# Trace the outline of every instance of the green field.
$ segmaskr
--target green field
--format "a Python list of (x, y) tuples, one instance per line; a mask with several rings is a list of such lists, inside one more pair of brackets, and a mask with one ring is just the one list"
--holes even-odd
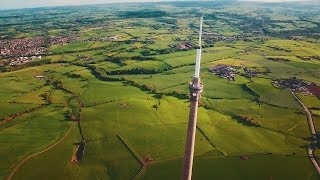
[[(306, 114), (289, 89), (276, 86), (272, 82), (281, 79), (295, 79), (306, 81), (308, 85), (320, 86), (320, 75), (319, 6), (309, 3), (261, 4), (241, 2), (177, 2), (134, 3), (25, 9), (14, 11), (0, 11), (0, 44), (10, 49), (9, 42), (19, 39), (43, 38), (44, 43), (38, 46), (45, 49), (40, 60), (27, 62), (20, 65), (9, 65), (11, 59), (26, 56), (22, 54), (8, 56), (0, 55), (0, 180), (5, 179), (11, 174), (13, 179), (69, 179), (79, 180), (94, 179), (118, 180), (137, 179), (180, 179), (181, 175), (190, 103), (188, 86), (193, 77), (198, 36), (199, 17), (202, 13), (205, 19), (202, 39), (201, 80), (204, 87), (199, 104), (197, 123), (193, 180), (216, 179), (274, 179), (311, 180), (320, 178), (307, 155), (307, 149), (311, 142), (310, 132)], [(316, 128), (320, 131), (320, 101), (316, 93), (304, 92), (299, 87), (296, 94), (311, 112)], [(211, 66), (227, 65), (221, 74), (210, 72)], [(226, 78), (230, 66), (235, 67), (234, 81)], [(52, 38), (62, 39), (66, 37), (66, 42), (53, 42)], [(84, 150), (76, 152), (82, 143), (86, 143)], [(15, 47), (28, 49), (28, 44)], [(76, 156), (79, 162), (72, 162)], [(44, 79), (36, 78), (44, 75)]]
[[(241, 173), (240, 177), (246, 179), (268, 179), (272, 178), (283, 179), (317, 179), (317, 175), (313, 173), (312, 168), (309, 161), (304, 158), (306, 157), (300, 157), (269, 155), (256, 155), (250, 156), (249, 154), (249, 160), (244, 161), (240, 159), (240, 156), (230, 157), (212, 158), (204, 156), (197, 157), (195, 160), (193, 178), (196, 179), (212, 179), (210, 178), (220, 179), (222, 176), (226, 179), (239, 179), (239, 175), (233, 172), (236, 171), (242, 172)], [(176, 160), (158, 164), (151, 166), (149, 171), (144, 175), (142, 179), (179, 179), (181, 175), (180, 173), (173, 170), (174, 169), (178, 169), (182, 164), (181, 160)], [(290, 171), (290, 174), (283, 175), (285, 171)], [(160, 173), (160, 178), (154, 178)], [(301, 167), (302, 163), (304, 165), (302, 171)], [(162, 170), (168, 168), (167, 172)], [(260, 172), (260, 169), (265, 169), (264, 171)], [(277, 166), (273, 166), (276, 161)]]

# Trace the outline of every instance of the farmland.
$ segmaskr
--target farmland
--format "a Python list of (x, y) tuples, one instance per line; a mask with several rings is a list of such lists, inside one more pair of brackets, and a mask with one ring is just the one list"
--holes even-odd
[[(0, 54), (0, 179), (69, 179), (180, 179), (190, 101), (188, 85), (194, 74), (195, 52), (200, 13), (204, 16), (203, 50), (201, 65), (201, 78), (204, 88), (199, 106), (195, 151), (194, 179), (318, 179), (318, 175), (308, 156), (307, 150), (312, 142), (306, 114), (292, 94), (292, 90), (274, 82), (304, 82), (294, 86), (294, 92), (311, 112), (317, 129), (320, 130), (319, 112), (320, 66), (320, 43), (319, 4), (299, 3), (286, 3), (272, 4), (237, 2), (168, 2), (115, 4), (42, 8), (0, 11), (0, 51), (13, 54)], [(24, 55), (16, 55), (18, 49), (11, 49), (7, 44), (20, 42), (19, 39), (41, 42), (44, 50), (40, 58), (17, 64), (10, 63)], [(230, 80), (209, 70), (213, 67), (221, 67), (234, 70), (234, 79)]]

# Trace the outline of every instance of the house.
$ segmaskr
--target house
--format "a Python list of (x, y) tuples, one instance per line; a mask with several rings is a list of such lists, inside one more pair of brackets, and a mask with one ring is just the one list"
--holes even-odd
[(45, 76), (39, 75), (38, 75), (34, 77), (38, 80), (44, 80), (45, 78)]

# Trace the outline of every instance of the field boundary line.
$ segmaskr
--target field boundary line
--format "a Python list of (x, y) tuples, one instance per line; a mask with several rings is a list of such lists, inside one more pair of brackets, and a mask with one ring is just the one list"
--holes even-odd
[(126, 141), (121, 135), (117, 135), (117, 136), (120, 140), (127, 148), (135, 157), (139, 162), (141, 165), (145, 165), (144, 161), (143, 160), (139, 155), (136, 151), (135, 153), (135, 151), (127, 141), (126, 143)]
[(142, 166), (141, 170), (131, 179), (134, 180), (141, 176), (146, 170), (146, 166)]
[(62, 138), (58, 141), (52, 145), (41, 151), (30, 155), (24, 159), (19, 163), (17, 164), (8, 177), (7, 180), (11, 180), (13, 176), (22, 165), (30, 159), (38, 155), (48, 151), (63, 141), (67, 136), (71, 130), (74, 125), (73, 123), (69, 128), (68, 130)]
[(132, 146), (120, 135), (118, 134), (117, 136), (120, 140), (125, 146), (129, 151), (138, 161), (142, 167), (140, 171), (132, 178), (132, 180), (136, 179), (140, 176), (146, 171), (147, 163), (145, 163), (138, 153), (134, 150)]
[(214, 144), (207, 135), (208, 134), (204, 134), (206, 133), (197, 125), (196, 127), (199, 131), (201, 134), (202, 132), (202, 134), (212, 147), (220, 152), (225, 156), (229, 155), (227, 153), (223, 151)]
[(289, 132), (296, 128), (297, 127), (302, 123), (302, 121), (300, 122), (291, 128), (286, 131)]
[[(40, 113), (42, 114), (35, 115), (30, 118), (27, 118), (29, 119), (23, 121), (19, 121), (11, 126), (7, 127), (2, 127), (6, 125), (6, 123), (12, 122), (10, 121), (6, 121), (8, 122), (1, 124), (0, 122), (0, 130), (1, 130), (13, 127), (23, 123), (24, 122), (32, 120), (34, 118), (38, 117), (42, 115), (46, 114), (48, 113)], [(55, 112), (61, 109), (63, 109), (63, 107), (58, 108), (60, 109), (55, 109), (51, 111), (48, 112), (50, 113)], [(45, 105), (43, 108), (50, 107), (46, 105)], [(25, 114), (22, 115), (31, 114), (31, 113), (30, 113), (27, 113)], [(33, 113), (36, 112), (35, 110), (34, 112), (31, 112)], [(38, 111), (40, 110), (36, 110)]]
[(2, 125), (12, 121), (17, 118), (26, 114), (29, 114), (40, 110), (41, 109), (45, 108), (48, 105), (44, 104), (41, 104), (41, 105), (28, 109), (24, 111), (12, 114), (6, 117), (8, 118), (6, 121), (6, 118), (3, 118), (3, 121), (0, 122), (0, 125)]

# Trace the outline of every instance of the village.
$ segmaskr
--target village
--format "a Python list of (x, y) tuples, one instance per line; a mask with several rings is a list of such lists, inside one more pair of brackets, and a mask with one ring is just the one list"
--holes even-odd
[[(13, 66), (29, 62), (37, 59), (41, 59), (43, 55), (47, 54), (47, 46), (55, 44), (64, 44), (69, 42), (73, 40), (73, 37), (69, 36), (61, 36), (59, 37), (50, 37), (48, 42), (48, 40), (44, 37), (30, 38), (23, 39), (1, 40), (0, 41), (0, 57), (4, 58), (8, 58), (10, 61), (8, 65)], [(49, 44), (46, 43), (49, 42)]]
[(0, 56), (3, 57), (15, 57), (19, 56), (20, 57), (29, 56), (40, 55), (45, 53), (45, 39), (41, 37), (36, 37), (38, 38), (17, 39), (9, 40), (0, 40), (0, 48), (1, 46), (0, 52)]
[(245, 40), (248, 39), (242, 36), (232, 35), (234, 36), (225, 36), (215, 32), (205, 32), (203, 33), (204, 35), (204, 41), (210, 44), (211, 43), (219, 41), (234, 41), (241, 40)]
[[(215, 75), (219, 76), (220, 78), (224, 78), (229, 80), (230, 81), (235, 81), (235, 76), (239, 74), (245, 76), (243, 77), (251, 78), (255, 76), (256, 76), (257, 72), (255, 70), (248, 68), (243, 65), (241, 66), (243, 67), (237, 66), (233, 66), (221, 64), (217, 64), (219, 65), (216, 65), (209, 67), (209, 71), (213, 73)], [(239, 70), (242, 68), (244, 71), (244, 73), (240, 73)]]
[(178, 50), (187, 50), (194, 49), (195, 47), (195, 45), (193, 43), (189, 42), (181, 42), (183, 43), (174, 44), (176, 45), (171, 45), (170, 47), (175, 49)]
[(37, 60), (43, 59), (42, 58), (42, 56), (32, 56), (28, 57), (20, 57), (12, 59), (9, 64), (11, 66), (19, 65), (30, 61), (38, 59)]
[(277, 88), (288, 88), (292, 90), (294, 92), (299, 92), (303, 95), (314, 95), (319, 98), (320, 98), (320, 86), (317, 84), (309, 82), (305, 80), (295, 78), (292, 78), (288, 79), (280, 79), (272, 81), (272, 85)]
[(122, 36), (114, 35), (116, 36), (101, 37), (96, 37), (98, 38), (94, 37), (90, 38), (87, 40), (85, 41), (105, 41), (109, 40), (113, 41), (118, 40), (124, 38)]
[(222, 64), (218, 64), (220, 65), (217, 65), (209, 67), (209, 71), (213, 73), (214, 75), (218, 75), (220, 78), (224, 78), (229, 80), (230, 81), (235, 81), (235, 77), (239, 72), (240, 67), (234, 66), (230, 66)]

